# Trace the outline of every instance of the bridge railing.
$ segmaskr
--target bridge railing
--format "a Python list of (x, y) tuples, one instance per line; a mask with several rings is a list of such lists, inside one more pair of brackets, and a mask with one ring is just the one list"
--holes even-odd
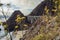
[(40, 19), (40, 16), (27, 16), (27, 20), (31, 22), (31, 24), (35, 22), (39, 17)]

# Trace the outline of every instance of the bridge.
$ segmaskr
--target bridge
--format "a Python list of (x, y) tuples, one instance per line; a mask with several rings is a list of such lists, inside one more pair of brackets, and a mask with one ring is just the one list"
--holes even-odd
[(30, 23), (31, 21), (31, 25), (32, 24), (39, 18), (41, 17), (39, 16), (27, 16), (27, 19)]

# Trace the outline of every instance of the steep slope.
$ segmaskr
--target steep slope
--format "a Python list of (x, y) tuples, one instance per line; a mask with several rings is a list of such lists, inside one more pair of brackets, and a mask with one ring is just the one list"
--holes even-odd
[[(49, 16), (51, 17), (46, 16), (42, 16), (37, 20), (36, 21), (36, 22), (32, 24), (31, 28), (29, 29), (23, 37), (22, 39), (25, 40), (53, 40), (57, 39), (55, 38), (59, 39), (60, 34), (59, 30), (60, 32), (60, 28), (59, 25), (60, 27), (60, 22), (57, 22), (59, 18), (58, 17), (58, 16), (53, 17)], [(59, 37), (58, 38), (57, 38), (58, 36)]]
[[(54, 15), (56, 15), (56, 9), (57, 11), (56, 7), (57, 9), (56, 5), (58, 4), (54, 4), (56, 3), (52, 1), (54, 0), (45, 0), (39, 4), (29, 15), (30, 16), (38, 16), (45, 15), (49, 14), (53, 16)], [(55, 10), (55, 11), (54, 12), (54, 10)]]
[(14, 14), (13, 12), (11, 16), (7, 21), (8, 27), (9, 31), (15, 30), (14, 29), (15, 27), (13, 26), (16, 26), (16, 20), (15, 22), (17, 15), (24, 16), (19, 10), (16, 11), (14, 11)]
[[(7, 21), (7, 23), (9, 31), (12, 31), (16, 29), (19, 30), (23, 30), (28, 28), (26, 27), (27, 28), (23, 27), (29, 25), (29, 23), (26, 16), (25, 16), (18, 10), (17, 10), (13, 12), (11, 16)], [(25, 19), (22, 19), (23, 18)], [(15, 28), (16, 27), (18, 28)]]
[[(38, 18), (38, 20), (35, 21), (35, 23), (32, 24), (31, 28), (29, 29), (23, 37), (22, 40), (60, 40), (60, 32), (59, 32), (60, 31), (60, 22), (59, 19), (60, 19), (60, 15), (57, 14), (60, 14), (60, 9), (59, 8), (60, 8), (60, 6), (59, 6), (58, 2), (59, 2), (58, 0), (46, 0), (41, 3), (40, 5), (38, 5), (38, 7), (35, 8), (31, 13), (29, 16), (40, 16), (40, 18)], [(59, 9), (58, 11), (57, 9)], [(46, 13), (46, 11), (48, 12)], [(42, 5), (40, 6), (40, 5)], [(48, 14), (46, 15), (46, 14)], [(42, 6), (43, 5), (43, 6)], [(58, 5), (58, 6), (57, 5)], [(43, 7), (43, 8), (42, 7)], [(58, 7), (59, 7), (59, 8)], [(46, 8), (46, 9), (45, 9)], [(43, 11), (42, 10), (43, 10)], [(58, 12), (59, 11), (59, 12)], [(42, 16), (43, 15), (43, 16)]]

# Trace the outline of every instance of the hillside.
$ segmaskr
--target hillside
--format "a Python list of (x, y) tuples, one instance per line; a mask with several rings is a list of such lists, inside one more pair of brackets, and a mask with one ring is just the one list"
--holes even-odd
[[(26, 26), (26, 28), (24, 25), (28, 25), (29, 26), (30, 23), (28, 22), (27, 17), (22, 14), (19, 10), (17, 10), (13, 12), (11, 16), (7, 21), (7, 23), (9, 31), (20, 30), (24, 30), (29, 28)], [(14, 27), (17, 26), (17, 28)]]
[[(42, 3), (39, 4), (31, 13), (31, 14), (28, 15), (28, 16), (25, 16), (18, 10), (13, 12), (14, 12), (11, 16), (7, 21), (6, 23), (7, 24), (7, 28), (9, 30), (9, 32), (14, 31), (14, 33), (13, 34), (16, 34), (17, 33), (17, 35), (14, 35), (14, 36), (17, 36), (18, 35), (18, 37), (17, 38), (20, 38), (20, 40), (60, 40), (60, 1), (59, 0), (44, 0)], [(22, 31), (22, 33), (21, 34), (19, 34), (20, 32), (19, 31)], [(22, 38), (20, 38), (20, 35), (22, 34)], [(23, 35), (23, 31), (25, 31), (25, 32), (24, 32), (25, 34)], [(19, 33), (16, 32), (19, 32)], [(26, 30), (26, 31), (25, 30)]]
[(56, 10), (57, 6), (56, 8), (57, 3), (56, 5), (53, 1), (49, 0), (46, 0), (42, 2), (35, 8), (33, 10), (29, 15), (30, 16), (37, 16), (48, 15), (46, 14), (52, 15), (50, 16), (56, 15)]
[[(36, 23), (33, 23), (31, 27), (26, 33), (23, 37), (23, 40), (60, 40), (60, 2), (57, 0), (51, 0), (53, 1), (49, 0), (46, 0), (44, 1), (40, 4), (33, 10), (29, 16), (40, 16), (40, 18), (39, 18), (34, 22)], [(43, 5), (43, 6), (42, 7), (42, 5)], [(58, 6), (57, 7), (57, 5), (58, 5)]]

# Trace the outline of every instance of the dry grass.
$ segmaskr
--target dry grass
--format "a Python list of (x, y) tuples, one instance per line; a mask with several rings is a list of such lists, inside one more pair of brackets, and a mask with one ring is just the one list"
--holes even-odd
[[(43, 16), (42, 19), (42, 21), (40, 29), (40, 33), (30, 40), (52, 40), (56, 39), (57, 40), (57, 37), (60, 36), (60, 20), (59, 16), (53, 16), (55, 17), (49, 16), (50, 17), (46, 16)], [(40, 18), (40, 20), (41, 20), (41, 19)]]

